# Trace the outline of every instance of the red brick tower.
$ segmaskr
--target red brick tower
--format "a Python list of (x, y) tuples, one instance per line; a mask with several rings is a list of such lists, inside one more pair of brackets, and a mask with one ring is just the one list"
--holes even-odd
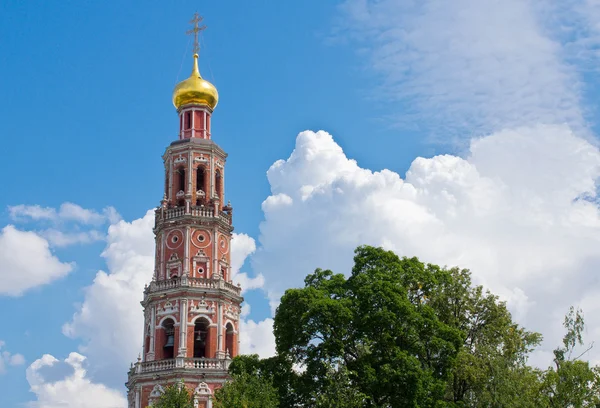
[(170, 144), (163, 156), (165, 171), (165, 191), (161, 206), (156, 210), (154, 231), (156, 246), (155, 272), (152, 281), (143, 292), (144, 323), (143, 354), (131, 368), (127, 384), (129, 408), (144, 408), (151, 405), (166, 386), (182, 380), (195, 396), (198, 408), (211, 408), (211, 394), (227, 380), (227, 370), (232, 357), (238, 355), (238, 332), (242, 299), (240, 286), (231, 282), (230, 252), (232, 228), (232, 207), (224, 204), (225, 162), (227, 155), (211, 138), (211, 115), (219, 100), (216, 88), (200, 76), (198, 65), (198, 32), (205, 28), (197, 26), (201, 19), (197, 14), (192, 21), (194, 27), (191, 31), (195, 36), (192, 76), (176, 85), (173, 95), (173, 102), (179, 115), (179, 138)]

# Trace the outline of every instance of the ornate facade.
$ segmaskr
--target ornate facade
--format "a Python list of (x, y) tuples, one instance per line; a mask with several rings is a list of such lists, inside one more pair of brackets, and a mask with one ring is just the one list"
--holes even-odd
[(167, 385), (182, 381), (194, 394), (197, 408), (210, 408), (212, 392), (226, 381), (229, 363), (238, 353), (238, 335), (242, 298), (240, 285), (234, 285), (231, 279), (230, 252), (232, 232), (232, 206), (224, 203), (225, 163), (227, 155), (211, 138), (211, 117), (219, 99), (216, 88), (201, 77), (198, 67), (198, 50), (197, 33), (204, 28), (197, 25), (201, 19), (196, 16), (193, 21), (195, 38), (192, 75), (175, 86), (173, 101), (179, 116), (179, 137), (167, 148), (163, 158), (165, 171), (164, 194), (160, 207), (156, 209), (154, 230), (156, 246), (155, 270), (152, 281), (144, 290), (142, 304), (144, 311), (143, 353), (130, 370), (127, 384), (129, 408), (144, 408), (151, 405)]

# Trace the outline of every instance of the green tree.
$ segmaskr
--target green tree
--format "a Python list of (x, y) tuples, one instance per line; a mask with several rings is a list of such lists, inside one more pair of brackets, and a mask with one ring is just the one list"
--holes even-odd
[(402, 407), (425, 408), (529, 408), (600, 407), (600, 370), (574, 356), (577, 348), (583, 345), (583, 315), (571, 309), (565, 320), (566, 334), (562, 346), (555, 350), (554, 366), (545, 371), (527, 365), (529, 356), (541, 341), (541, 335), (527, 330), (515, 323), (504, 302), (490, 292), (472, 284), (471, 274), (467, 269), (445, 268), (420, 262), (417, 258), (400, 258), (392, 252), (363, 245), (355, 250), (354, 265), (350, 277), (319, 269), (307, 276), (302, 287), (286, 291), (276, 312), (274, 328), (278, 356), (261, 360), (255, 355), (235, 358), (230, 367), (232, 375), (246, 374), (271, 383), (277, 391), (280, 407), (314, 407), (383, 408)]
[[(355, 395), (357, 407), (536, 407), (540, 384), (540, 372), (527, 366), (527, 356), (542, 339), (539, 334), (526, 331), (514, 322), (504, 303), (481, 287), (472, 285), (470, 271), (463, 269), (447, 269), (421, 262), (416, 258), (400, 258), (392, 252), (367, 246), (357, 248), (351, 275), (346, 279), (344, 275), (318, 269), (306, 277), (304, 288), (287, 290), (276, 313), (274, 326), (278, 355), (304, 370), (288, 382), (301, 406), (314, 406), (329, 395)], [(332, 377), (343, 373), (342, 381), (330, 381)]]
[(153, 403), (153, 408), (194, 408), (194, 401), (192, 393), (187, 389), (182, 381), (181, 381), (176, 384), (169, 385), (165, 388), (164, 393)]
[(277, 391), (268, 378), (257, 375), (253, 375), (246, 372), (237, 374), (233, 374), (231, 380), (224, 384), (224, 386), (215, 391), (213, 406), (216, 408), (275, 408), (279, 406)]
[[(345, 387), (348, 394), (364, 395), (364, 407), (434, 407), (443, 401), (448, 378), (463, 340), (461, 331), (438, 318), (430, 301), (432, 289), (435, 285), (437, 269), (424, 264), (415, 259), (400, 259), (392, 252), (367, 246), (356, 249), (355, 265), (349, 278), (319, 269), (305, 279), (305, 288), (287, 290), (277, 310), (274, 327), (278, 354), (302, 368), (298, 391), (304, 406), (314, 406), (320, 396), (342, 392), (338, 387)], [(334, 367), (345, 367), (347, 380), (343, 383), (327, 381)], [(333, 383), (339, 390), (330, 390)]]
[[(448, 399), (462, 406), (475, 407), (538, 407), (536, 399), (539, 389), (539, 380), (540, 372), (527, 366), (527, 359), (530, 353), (541, 340), (541, 336), (537, 333), (529, 332), (513, 322), (505, 303), (500, 301), (497, 296), (483, 290), (482, 286), (473, 286), (469, 270), (455, 268), (445, 270), (433, 265), (428, 266), (436, 269), (436, 288), (432, 291), (431, 304), (440, 320), (460, 330), (463, 335), (463, 343), (455, 361), (448, 387)], [(513, 398), (517, 394), (521, 398)]]
[(543, 383), (544, 406), (566, 408), (600, 407), (600, 368), (590, 366), (589, 362), (580, 360), (581, 357), (591, 349), (591, 345), (577, 355), (573, 355), (578, 347), (584, 346), (583, 333), (585, 327), (583, 314), (581, 310), (576, 310), (571, 307), (563, 323), (566, 333), (563, 339), (563, 345), (554, 350), (554, 366), (549, 368), (545, 373)]

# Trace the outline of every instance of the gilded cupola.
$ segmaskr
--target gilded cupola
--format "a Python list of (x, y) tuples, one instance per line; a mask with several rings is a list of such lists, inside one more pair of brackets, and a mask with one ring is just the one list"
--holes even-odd
[(196, 52), (193, 57), (194, 59), (192, 72), (189, 78), (186, 79), (176, 85), (173, 92), (173, 104), (178, 110), (185, 105), (194, 104), (207, 106), (213, 111), (218, 102), (218, 93), (216, 87), (201, 76), (198, 66), (198, 55)]

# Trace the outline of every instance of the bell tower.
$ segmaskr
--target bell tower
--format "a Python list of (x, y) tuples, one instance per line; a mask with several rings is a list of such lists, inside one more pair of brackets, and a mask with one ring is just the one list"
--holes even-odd
[(206, 27), (198, 25), (203, 19), (196, 14), (192, 22), (193, 28), (187, 32), (195, 36), (192, 74), (176, 86), (173, 93), (173, 102), (179, 117), (179, 137), (168, 146), (163, 156), (165, 173), (163, 198), (155, 213), (154, 231), (156, 248), (155, 267), (152, 281), (145, 288), (141, 304), (144, 310), (143, 353), (131, 367), (127, 383), (129, 408), (144, 408), (152, 405), (167, 385), (174, 384), (182, 380), (187, 388), (194, 393), (196, 406), (200, 408), (210, 408), (212, 393), (227, 380), (229, 363), (238, 353), (238, 334), (242, 299), (240, 286), (231, 281), (230, 251), (232, 232), (232, 207), (224, 202), (225, 166), (227, 155), (211, 138), (211, 116), (218, 102), (217, 88), (201, 77), (198, 66), (198, 33)]

